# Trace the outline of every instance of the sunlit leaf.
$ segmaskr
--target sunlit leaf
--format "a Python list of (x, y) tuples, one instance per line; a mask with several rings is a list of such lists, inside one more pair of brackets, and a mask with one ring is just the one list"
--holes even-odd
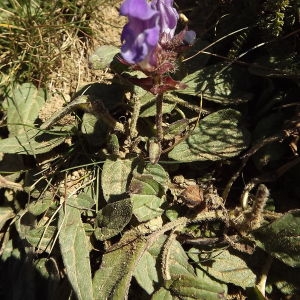
[(154, 164), (148, 163), (144, 168), (142, 174), (151, 176), (153, 179), (162, 185), (165, 189), (169, 181), (169, 175), (162, 166), (158, 164)]
[(33, 84), (29, 83), (23, 83), (25, 84), (17, 85), (11, 89), (9, 94), (4, 105), (6, 109), (7, 115), (7, 120), (9, 132), (11, 137), (21, 134), (29, 130), (28, 125), (32, 126), (37, 118), (40, 110), (44, 104), (46, 100), (46, 95), (45, 91), (41, 89), (37, 89)]
[(173, 278), (177, 278), (177, 276), (187, 275), (188, 276), (195, 276), (194, 268), (190, 265), (188, 257), (181, 245), (177, 240), (173, 239), (173, 240), (167, 242), (164, 249), (162, 265), (163, 265), (163, 272), (167, 280), (171, 280)]
[(257, 245), (273, 256), (280, 260), (286, 264), (293, 267), (300, 267), (300, 211), (298, 208), (297, 210), (291, 211), (275, 221), (268, 225), (262, 227), (253, 232)]
[[(232, 283), (243, 288), (251, 287), (255, 286), (256, 276), (243, 259), (231, 253), (227, 250), (218, 250), (213, 252), (211, 258), (207, 257), (201, 257), (201, 251), (195, 248), (189, 250), (189, 255), (195, 262), (199, 263), (199, 267), (209, 274), (215, 278), (226, 283)], [(201, 264), (201, 261), (211, 261), (211, 264), (207, 266)]]
[[(81, 219), (80, 210), (74, 207), (67, 205), (59, 210), (59, 220), (58, 224), (59, 232), (59, 243), (63, 260), (68, 278), (76, 295), (79, 300), (93, 300), (93, 294), (90, 263), (89, 256), (89, 247), (86, 234)], [(67, 200), (72, 202), (72, 198)]]
[(214, 161), (230, 158), (235, 156), (248, 147), (250, 140), (249, 133), (246, 128), (241, 125), (241, 115), (238, 111), (231, 109), (224, 109), (211, 114), (201, 120), (199, 126), (191, 133), (189, 137), (174, 147), (169, 153), (169, 157), (175, 160), (184, 162), (199, 161), (205, 161), (209, 160)]
[(159, 282), (159, 270), (157, 264), (157, 259), (162, 249), (162, 247), (166, 239), (166, 236), (160, 236), (152, 247), (149, 248), (144, 254), (139, 261), (137, 266), (135, 270), (134, 276), (141, 287), (149, 294), (153, 293), (155, 285)]
[(94, 300), (98, 300), (109, 299), (114, 300), (127, 299), (129, 287), (136, 265), (144, 251), (144, 246), (147, 241), (137, 240), (133, 243), (131, 243), (117, 249), (117, 250), (109, 252), (103, 255), (101, 265), (99, 269), (97, 270), (93, 279)]
[[(155, 116), (156, 114), (156, 104), (155, 102), (151, 102), (144, 106), (143, 105), (141, 112), (140, 117), (148, 117)], [(171, 113), (174, 109), (176, 105), (177, 104), (172, 103), (164, 102), (162, 108), (163, 115), (164, 114)]]
[(217, 284), (211, 283), (206, 282), (201, 280), (195, 276), (189, 275), (182, 275), (175, 279), (169, 288), (174, 294), (185, 300), (194, 299), (204, 299), (215, 300), (226, 299), (225, 290)]
[(54, 130), (48, 132), (44, 132), (40, 130), (36, 129), (31, 129), (25, 133), (19, 134), (19, 135), (0, 140), (0, 152), (14, 154), (24, 154), (31, 155), (45, 153), (50, 151), (57, 146), (63, 143), (69, 134), (68, 130), (64, 132), (62, 127), (56, 131)]
[(221, 63), (219, 64), (211, 65), (203, 68), (193, 73), (187, 75), (182, 81), (183, 83), (187, 84), (187, 88), (176, 92), (189, 95), (198, 95), (201, 93), (205, 99), (225, 105), (233, 104), (237, 104), (249, 101), (252, 97), (251, 93), (247, 92), (247, 79), (249, 76), (244, 70), (236, 66), (227, 67), (226, 64)]
[(90, 55), (89, 60), (90, 67), (96, 70), (99, 70), (104, 69), (109, 66), (111, 62), (112, 62), (115, 55), (120, 52), (120, 48), (110, 45), (105, 45), (98, 47), (92, 55)]
[(174, 298), (169, 290), (166, 289), (162, 287), (163, 288), (161, 288), (152, 295), (151, 300), (174, 300)]
[(87, 209), (91, 209), (95, 204), (95, 202), (94, 200), (89, 194), (85, 193), (80, 193), (74, 200), (76, 203), (77, 208), (89, 210)]
[(133, 213), (137, 219), (141, 222), (144, 222), (152, 219), (158, 216), (162, 215), (163, 211), (160, 207), (164, 201), (163, 199), (158, 197), (154, 195), (150, 195), (132, 194), (131, 197)]
[(1, 230), (3, 226), (4, 226), (7, 221), (15, 216), (15, 214), (12, 208), (7, 206), (3, 206), (1, 207), (0, 208), (0, 230)]
[(42, 199), (32, 202), (28, 205), (28, 211), (33, 214), (33, 215), (38, 216), (46, 211), (53, 203), (53, 199), (45, 198), (43, 199)]
[(134, 160), (130, 159), (118, 159), (114, 160), (110, 159), (107, 159), (104, 164), (103, 167), (101, 178), (102, 185), (103, 195), (106, 201), (119, 200), (122, 195), (126, 194), (128, 190), (128, 186), (131, 175), (130, 175), (134, 166)]
[(46, 227), (42, 226), (44, 227), (40, 227), (33, 229), (29, 230), (26, 235), (26, 239), (32, 246), (44, 251), (48, 251), (52, 248), (55, 235), (57, 232), (57, 228), (54, 226), (50, 226)]
[[(162, 214), (163, 211), (160, 207), (165, 200), (164, 194), (168, 178), (168, 176), (162, 167), (160, 166), (153, 165), (153, 167), (147, 164), (143, 170), (142, 175), (135, 171), (132, 180), (130, 184), (130, 195), (132, 202), (133, 209), (133, 213), (141, 223), (152, 219)], [(163, 182), (164, 186), (161, 184)]]
[(95, 230), (95, 235), (98, 240), (105, 240), (110, 238), (120, 233), (129, 222), (132, 216), (132, 205), (130, 199), (119, 200), (119, 201), (107, 204), (103, 209), (98, 212), (97, 217), (97, 226), (98, 226)]

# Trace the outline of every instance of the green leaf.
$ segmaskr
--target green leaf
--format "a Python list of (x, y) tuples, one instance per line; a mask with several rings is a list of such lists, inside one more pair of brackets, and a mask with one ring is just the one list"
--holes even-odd
[(116, 235), (121, 232), (131, 219), (132, 215), (132, 205), (130, 199), (126, 199), (107, 204), (103, 209), (98, 212), (97, 217), (97, 222), (98, 228), (96, 228), (94, 233), (96, 238), (102, 241), (110, 238)]
[(57, 234), (57, 228), (54, 226), (49, 226), (47, 227), (45, 226), (33, 229), (32, 229), (27, 232), (25, 236), (27, 241), (34, 247), (35, 247), (41, 250), (49, 252), (53, 245), (54, 237), (55, 239), (55, 234)]
[(164, 135), (164, 139), (169, 140), (171, 140), (175, 138), (173, 137), (180, 136), (187, 128), (189, 123), (188, 119), (181, 119), (179, 120), (174, 122), (170, 124), (169, 125), (167, 129), (165, 130)]
[(120, 52), (120, 48), (110, 45), (104, 45), (99, 47), (98, 47), (93, 54), (89, 57), (89, 61), (90, 67), (96, 70), (99, 70), (107, 68), (111, 63), (112, 62), (115, 55)]
[(174, 300), (174, 298), (169, 290), (166, 289), (162, 287), (163, 288), (161, 288), (152, 295), (151, 300)]
[(7, 118), (8, 128), (10, 133), (10, 137), (19, 135), (25, 132), (29, 129), (28, 125), (32, 126), (37, 118), (40, 110), (44, 104), (46, 99), (46, 95), (44, 90), (36, 88), (33, 84), (29, 83), (25, 83), (21, 85), (16, 85), (10, 92), (4, 104), (7, 112)]
[(154, 179), (156, 179), (162, 182), (166, 182), (165, 170), (161, 167), (153, 168), (148, 165), (144, 168), (142, 176), (138, 172), (134, 172), (134, 176), (130, 184), (130, 197), (132, 201), (133, 213), (140, 222), (144, 222), (152, 219), (156, 217), (161, 215), (163, 211), (160, 207), (165, 200), (164, 198), (165, 191), (164, 186)]
[(199, 161), (208, 161), (206, 160), (215, 161), (230, 158), (236, 156), (248, 147), (250, 141), (249, 132), (240, 124), (241, 120), (241, 115), (238, 111), (231, 109), (224, 109), (211, 114), (201, 120), (199, 125), (191, 134), (187, 139), (175, 146), (169, 154), (169, 157), (175, 160), (184, 162)]
[(144, 168), (142, 174), (151, 176), (154, 180), (161, 184), (166, 190), (168, 185), (169, 179), (169, 175), (164, 169), (161, 165), (148, 163)]
[(157, 264), (157, 259), (162, 249), (164, 243), (167, 237), (162, 235), (157, 240), (144, 254), (139, 261), (134, 273), (134, 277), (135, 277), (138, 283), (148, 294), (153, 294), (155, 285), (159, 282), (159, 276), (158, 272), (159, 272)]
[(175, 239), (171, 239), (166, 242), (162, 261), (163, 270), (162, 270), (166, 280), (170, 280), (179, 276), (185, 275), (190, 276), (195, 276), (194, 268), (190, 265), (188, 261), (189, 259), (187, 255), (179, 242)]
[[(156, 111), (156, 105), (155, 101), (144, 106), (143, 107), (141, 110), (140, 117), (148, 117), (155, 116), (157, 112)], [(165, 114), (171, 113), (174, 109), (176, 105), (177, 104), (171, 103), (169, 103), (165, 101), (162, 106), (162, 113)]]
[(132, 207), (133, 213), (140, 223), (141, 222), (145, 222), (154, 218), (158, 216), (162, 215), (163, 211), (160, 207), (164, 201), (163, 199), (158, 197), (154, 195), (149, 195), (133, 194), (130, 196), (132, 203)]
[(160, 183), (153, 179), (154, 178), (150, 175), (137, 175), (135, 174), (130, 184), (130, 191), (132, 194), (149, 195), (155, 195), (160, 197), (164, 195), (164, 189), (162, 185)]
[(53, 200), (54, 199), (44, 198), (30, 203), (27, 208), (29, 212), (36, 216), (38, 216), (43, 213), (54, 203)]
[(68, 128), (61, 128), (56, 131), (55, 130), (44, 132), (38, 129), (31, 129), (25, 133), (20, 134), (17, 136), (4, 139), (0, 140), (0, 152), (14, 154), (24, 154), (31, 155), (44, 153), (48, 152), (57, 146), (63, 143), (70, 132), (63, 130)]
[(15, 214), (12, 208), (7, 206), (1, 206), (0, 209), (0, 230), (1, 230), (3, 226), (4, 226), (7, 221), (15, 216)]
[(103, 194), (106, 201), (119, 200), (121, 196), (127, 193), (128, 189), (128, 185), (131, 175), (131, 173), (135, 163), (133, 159), (118, 159), (114, 160), (110, 159), (107, 159), (104, 164), (103, 167), (101, 178)]
[[(144, 89), (140, 96), (141, 110), (140, 117), (148, 117), (155, 116), (156, 114), (156, 96), (149, 92), (145, 92)], [(167, 100), (164, 100), (162, 110), (163, 114), (171, 113), (175, 107), (177, 105)]]
[[(83, 299), (86, 300), (93, 300), (93, 294), (89, 253), (89, 247), (87, 237), (85, 234), (84, 227), (81, 220), (80, 210), (68, 205), (60, 209), (58, 226), (59, 230), (59, 242), (62, 256), (68, 278), (76, 295), (79, 300)], [(72, 199), (68, 199), (67, 201), (72, 203)]]
[(88, 144), (94, 147), (98, 147), (98, 148), (106, 142), (107, 129), (108, 129), (107, 125), (101, 120), (95, 116), (89, 113), (85, 113), (83, 116), (81, 126), (81, 130)]
[(248, 73), (240, 67), (233, 66), (228, 68), (225, 64), (220, 63), (220, 64), (211, 65), (203, 68), (202, 69), (188, 75), (181, 82), (187, 84), (187, 88), (175, 91), (178, 93), (196, 96), (202, 93), (203, 97), (207, 100), (226, 105), (238, 104), (246, 102), (252, 98), (252, 94), (246, 91), (248, 88), (247, 84), (249, 77)]
[(117, 249), (117, 250), (109, 252), (104, 254), (100, 268), (97, 270), (93, 279), (94, 300), (100, 300), (107, 299), (114, 300), (127, 299), (130, 284), (136, 265), (144, 251), (146, 240), (137, 240), (133, 243), (131, 243)]
[(80, 193), (74, 200), (76, 203), (76, 207), (80, 209), (84, 209), (86, 210), (90, 209), (95, 205), (95, 201), (94, 200), (89, 194), (85, 193)]
[(225, 294), (225, 290), (219, 285), (213, 283), (209, 283), (201, 280), (195, 276), (189, 275), (182, 275), (175, 279), (169, 288), (174, 294), (185, 300), (192, 299), (200, 299), (215, 300), (226, 299)]
[[(251, 287), (255, 286), (256, 276), (243, 259), (231, 253), (227, 250), (223, 250), (213, 251), (213, 258), (201, 257), (201, 250), (192, 247), (189, 251), (189, 255), (195, 262), (199, 263), (199, 267), (204, 270), (210, 275), (215, 278), (226, 283), (231, 283), (235, 285), (239, 286), (243, 288)], [(204, 265), (201, 264), (201, 261), (207, 261), (207, 259), (211, 262), (210, 266)]]
[(253, 232), (257, 245), (274, 257), (275, 257), (291, 267), (300, 267), (300, 210), (298, 209), (289, 212), (280, 218), (268, 225), (261, 227)]

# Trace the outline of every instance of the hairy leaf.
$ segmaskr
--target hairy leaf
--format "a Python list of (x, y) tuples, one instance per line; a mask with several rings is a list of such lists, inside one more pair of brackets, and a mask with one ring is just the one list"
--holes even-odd
[[(246, 91), (247, 87), (245, 83), (249, 82), (247, 74), (244, 70), (236, 66), (228, 68), (226, 65), (221, 63), (202, 68), (202, 69), (188, 75), (181, 81), (187, 85), (187, 88), (175, 92), (191, 95), (197, 95), (201, 93), (206, 100), (216, 102), (224, 105), (235, 104), (246, 102), (252, 98), (252, 94)], [(242, 90), (243, 86), (245, 90)]]
[(107, 68), (113, 60), (114, 56), (121, 50), (119, 48), (111, 45), (105, 45), (98, 47), (93, 54), (89, 57), (89, 61), (90, 67), (96, 70), (99, 70)]
[[(243, 288), (251, 287), (255, 286), (256, 276), (243, 259), (231, 253), (227, 250), (222, 250), (214, 251), (211, 258), (201, 257), (201, 251), (195, 248), (189, 250), (189, 255), (195, 262), (199, 263), (199, 267), (204, 270), (210, 275), (217, 279), (226, 283), (232, 283)], [(211, 266), (202, 265), (200, 261), (207, 261), (207, 260), (211, 261)]]
[(293, 267), (300, 267), (300, 211), (298, 208), (297, 210), (291, 211), (275, 221), (268, 225), (262, 227), (253, 232), (257, 245), (273, 256), (280, 260), (286, 264)]
[(164, 170), (159, 168), (155, 169), (148, 166), (144, 170), (142, 176), (135, 172), (132, 180), (130, 184), (130, 190), (133, 209), (134, 214), (140, 222), (144, 222), (152, 219), (162, 214), (163, 211), (160, 207), (165, 200), (164, 197), (165, 191), (163, 186), (157, 181), (154, 178), (163, 182), (164, 180)]
[(169, 181), (169, 176), (168, 174), (161, 165), (148, 163), (143, 170), (143, 175), (150, 175), (153, 179), (159, 183), (166, 189), (167, 186)]
[(33, 215), (38, 216), (46, 211), (53, 203), (53, 199), (45, 198), (43, 199), (42, 199), (32, 202), (28, 205), (28, 211), (33, 214)]
[(61, 131), (64, 129), (56, 131), (54, 130), (48, 132), (44, 132), (40, 130), (36, 129), (31, 129), (25, 133), (19, 134), (19, 135), (0, 140), (0, 152), (14, 154), (24, 154), (31, 155), (44, 153), (48, 152), (65, 141), (66, 136), (70, 134), (66, 131)]
[(163, 199), (158, 197), (154, 195), (150, 195), (132, 194), (131, 197), (133, 213), (137, 219), (141, 222), (145, 222), (154, 218), (158, 216), (162, 215), (163, 211), (160, 207), (164, 201)]
[(159, 255), (162, 249), (162, 247), (166, 239), (166, 236), (160, 236), (157, 240), (144, 254), (139, 261), (137, 266), (135, 270), (134, 276), (141, 287), (149, 294), (153, 293), (155, 284), (159, 283), (159, 272), (160, 272), (159, 268), (160, 266), (157, 261)]
[(93, 279), (94, 299), (95, 300), (111, 299), (112, 300), (127, 299), (129, 287), (136, 265), (140, 258), (143, 252), (146, 241), (144, 240), (137, 240), (133, 243), (131, 243), (117, 249), (117, 250), (109, 252), (104, 254), (100, 268), (97, 270)]
[(204, 299), (215, 300), (226, 299), (225, 290), (219, 285), (201, 280), (195, 276), (189, 275), (182, 275), (174, 280), (169, 288), (174, 294), (185, 300), (192, 299)]
[(166, 280), (171, 280), (172, 278), (176, 278), (183, 275), (191, 276), (195, 275), (193, 267), (189, 264), (187, 255), (181, 245), (177, 240), (171, 238), (166, 242), (162, 260), (162, 271)]
[(97, 239), (102, 241), (110, 238), (116, 235), (121, 232), (131, 219), (132, 215), (132, 205), (130, 199), (119, 200), (119, 201), (107, 204), (103, 209), (98, 212), (97, 217), (97, 223), (98, 227), (95, 231), (95, 235)]
[(90, 209), (95, 205), (95, 201), (94, 200), (89, 194), (85, 193), (80, 193), (74, 200), (76, 203), (76, 207), (80, 209), (86, 209), (86, 210)]
[(20, 85), (15, 86), (10, 92), (8, 96), (4, 105), (7, 111), (7, 118), (8, 128), (10, 133), (10, 137), (18, 135), (23, 133), (29, 130), (28, 125), (32, 126), (37, 118), (40, 110), (44, 104), (46, 99), (46, 95), (44, 90), (36, 88), (33, 84), (29, 83), (25, 83)]
[[(80, 210), (67, 204), (59, 210), (59, 220), (58, 224), (59, 232), (59, 241), (62, 257), (66, 270), (67, 275), (70, 282), (78, 299), (93, 300), (93, 294), (90, 263), (89, 256), (89, 247), (87, 239), (81, 219)], [(72, 203), (72, 199), (68, 199)]]
[(134, 165), (134, 160), (128, 159), (118, 159), (114, 160), (110, 159), (107, 159), (104, 164), (103, 167), (101, 178), (103, 194), (106, 201), (119, 200), (121, 196), (127, 193), (128, 189), (128, 184), (130, 179), (130, 175)]
[[(151, 102), (144, 106), (143, 105), (141, 112), (140, 117), (148, 117), (155, 116), (156, 114), (156, 103), (154, 102), (151, 103)], [(162, 108), (163, 115), (164, 114), (171, 113), (174, 109), (176, 105), (177, 104), (172, 103), (164, 102)]]
[(12, 208), (11, 207), (3, 206), (1, 207), (0, 208), (0, 230), (1, 230), (3, 226), (4, 226), (7, 221), (15, 216), (15, 214)]
[(224, 109), (211, 114), (201, 120), (199, 125), (191, 134), (187, 139), (175, 146), (169, 154), (169, 157), (175, 160), (184, 162), (199, 161), (205, 161), (209, 160), (214, 161), (230, 158), (235, 156), (248, 147), (250, 140), (248, 131), (240, 124), (241, 120), (241, 115), (238, 111), (231, 109)]
[(42, 226), (44, 227), (40, 227), (33, 229), (29, 230), (26, 234), (26, 239), (32, 246), (44, 251), (48, 252), (52, 248), (54, 239), (57, 232), (57, 228), (54, 226), (50, 226), (46, 227)]
[(169, 290), (166, 289), (162, 287), (163, 288), (161, 288), (152, 295), (151, 300), (174, 300), (174, 298)]

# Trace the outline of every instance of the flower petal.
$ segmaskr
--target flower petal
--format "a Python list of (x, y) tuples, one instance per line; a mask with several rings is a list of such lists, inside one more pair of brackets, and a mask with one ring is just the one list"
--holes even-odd
[(142, 20), (146, 20), (151, 18), (158, 13), (153, 9), (152, 9), (150, 5), (147, 1), (143, 0), (125, 0), (121, 6), (120, 9), (120, 14), (123, 16), (138, 18)]

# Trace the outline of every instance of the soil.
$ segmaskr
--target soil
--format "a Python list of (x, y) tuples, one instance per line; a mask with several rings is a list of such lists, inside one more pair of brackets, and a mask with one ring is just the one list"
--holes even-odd
[[(47, 87), (50, 97), (43, 109), (40, 113), (40, 117), (42, 121), (49, 119), (54, 113), (62, 108), (65, 103), (70, 101), (73, 95), (85, 86), (92, 83), (105, 81), (113, 76), (106, 70), (90, 70), (88, 61), (89, 55), (93, 53), (96, 48), (103, 45), (108, 45), (121, 46), (120, 36), (121, 31), (127, 19), (120, 17), (118, 11), (121, 1), (106, 1), (100, 1), (101, 3), (95, 10), (90, 17), (89, 25), (94, 35), (85, 38), (77, 37), (73, 37), (70, 46), (61, 55), (60, 65), (54, 70), (50, 77), (51, 79)], [(74, 117), (66, 116), (59, 122), (63, 124), (67, 124), (74, 121)]]

